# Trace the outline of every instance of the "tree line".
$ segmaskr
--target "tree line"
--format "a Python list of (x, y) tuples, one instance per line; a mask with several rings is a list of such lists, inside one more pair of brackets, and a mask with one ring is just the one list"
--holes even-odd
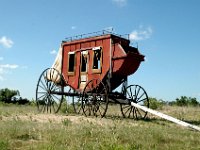
[(13, 90), (6, 88), (2, 89), (0, 89), (0, 102), (8, 103), (19, 104), (28, 104), (29, 102), (29, 100), (25, 98), (20, 97), (20, 92), (17, 90)]
[[(179, 97), (181, 98), (177, 98), (173, 101), (165, 101), (161, 99), (159, 100), (155, 98), (150, 97), (149, 99), (150, 107), (150, 108), (155, 109), (161, 109), (164, 105), (175, 106), (190, 106), (195, 107), (200, 106), (200, 102), (196, 99), (198, 98), (183, 96)], [(147, 103), (146, 101), (145, 103)]]
[[(195, 106), (200, 106), (200, 102), (195, 98), (184, 96), (179, 97), (181, 98), (177, 98), (173, 101), (167, 102), (169, 101), (159, 100), (155, 98), (150, 97), (149, 100), (150, 104), (150, 108), (154, 109), (158, 109), (163, 107), (164, 105), (177, 106), (192, 106), (197, 107)], [(4, 89), (0, 89), (0, 102), (8, 103), (19, 104), (30, 104), (30, 101), (28, 99), (20, 97), (20, 92), (17, 90), (13, 90), (6, 88)], [(147, 101), (145, 103), (147, 106)]]

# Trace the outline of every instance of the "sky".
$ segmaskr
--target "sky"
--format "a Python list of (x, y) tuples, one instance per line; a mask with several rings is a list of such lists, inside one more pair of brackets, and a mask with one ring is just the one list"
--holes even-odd
[(200, 44), (200, 0), (103, 0), (31, 0), (0, 0), (0, 89), (4, 88), (8, 88), (20, 91), (22, 97), (25, 97), (30, 99), (35, 98), (35, 93), (37, 82), (42, 71), (51, 66), (55, 59), (61, 41), (68, 37), (97, 31), (113, 29), (113, 32), (120, 34), (130, 34), (131, 46), (138, 46), (141, 53), (145, 55), (145, 62), (142, 62), (137, 72), (128, 77), (128, 84), (138, 84), (144, 87), (150, 97), (154, 97), (167, 101), (171, 101), (182, 96), (195, 97), (200, 101)]

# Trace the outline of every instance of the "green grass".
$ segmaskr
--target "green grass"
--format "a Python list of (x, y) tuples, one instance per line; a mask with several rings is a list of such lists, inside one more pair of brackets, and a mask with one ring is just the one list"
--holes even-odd
[[(119, 150), (127, 149), (134, 150), (139, 149), (143, 150), (162, 149), (170, 150), (185, 149), (200, 149), (200, 132), (194, 131), (177, 125), (150, 115), (150, 118), (145, 121), (141, 120), (137, 121), (120, 117), (119, 107), (111, 107), (108, 113), (109, 117), (101, 119), (102, 118), (91, 117), (87, 118), (83, 116), (67, 116), (63, 113), (56, 115), (51, 115), (49, 116), (62, 119), (57, 121), (44, 118), (44, 122), (42, 121), (31, 119), (31, 115), (35, 117), (40, 116), (37, 112), (35, 107), (31, 106), (20, 106), (10, 105), (6, 106), (0, 105), (0, 150), (15, 149), (27, 150), (34, 149), (61, 150), (67, 149), (88, 150), (86, 149)], [(200, 124), (200, 107), (164, 107), (161, 111), (181, 119), (187, 120), (199, 126)], [(17, 116), (30, 116), (28, 120), (16, 117)], [(48, 113), (44, 116), (48, 117)], [(12, 119), (5, 119), (10, 118)]]

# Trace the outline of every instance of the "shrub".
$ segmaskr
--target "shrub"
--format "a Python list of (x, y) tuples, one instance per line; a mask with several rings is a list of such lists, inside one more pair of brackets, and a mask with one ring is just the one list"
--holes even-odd
[(199, 106), (199, 103), (196, 98), (187, 97), (185, 96), (181, 96), (180, 98), (176, 98), (176, 100), (174, 104), (178, 106)]
[[(165, 103), (163, 100), (158, 100), (155, 98), (153, 98), (149, 97), (149, 108), (154, 109), (162, 109), (162, 108)], [(143, 102), (145, 103), (145, 106), (147, 106), (147, 101)]]

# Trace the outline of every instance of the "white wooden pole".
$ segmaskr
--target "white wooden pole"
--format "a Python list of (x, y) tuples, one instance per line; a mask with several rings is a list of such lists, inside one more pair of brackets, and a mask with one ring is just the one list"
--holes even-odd
[(194, 129), (198, 131), (200, 131), (200, 127), (187, 123), (178, 119), (174, 118), (170, 116), (157, 111), (151, 109), (144, 106), (139, 105), (133, 102), (131, 102), (131, 105), (140, 109), (146, 112), (148, 112), (155, 115), (167, 120), (183, 126), (186, 127)]

